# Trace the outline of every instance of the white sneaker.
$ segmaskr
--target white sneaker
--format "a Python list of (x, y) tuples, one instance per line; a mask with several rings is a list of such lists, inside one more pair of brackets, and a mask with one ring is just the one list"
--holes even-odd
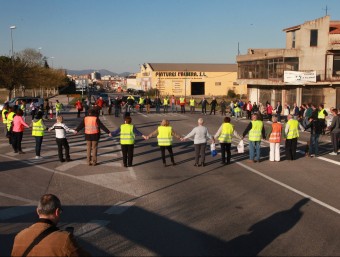
[(330, 152), (332, 153), (329, 153), (329, 155), (336, 155), (338, 154), (334, 152)]
[(42, 159), (44, 157), (39, 156), (35, 156), (35, 159)]

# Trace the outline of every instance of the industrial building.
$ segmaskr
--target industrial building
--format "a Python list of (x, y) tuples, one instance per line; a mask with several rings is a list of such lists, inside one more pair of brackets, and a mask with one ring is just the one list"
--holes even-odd
[(140, 71), (137, 75), (136, 80), (139, 88), (146, 91), (152, 88), (157, 89), (161, 95), (192, 96), (219, 96), (226, 95), (229, 90), (233, 90), (237, 94), (246, 94), (246, 86), (237, 84), (237, 64), (222, 64), (176, 63), (146, 63), (140, 66)]
[(340, 21), (331, 21), (330, 16), (325, 16), (315, 20), (305, 22), (302, 24), (287, 28), (283, 30), (286, 34), (286, 47), (282, 49), (249, 49), (247, 55), (237, 55), (238, 71), (238, 83), (247, 85), (248, 96), (250, 101), (264, 103), (268, 101), (274, 105), (279, 101), (292, 105), (295, 101), (298, 105), (305, 103), (324, 104), (327, 108), (332, 107), (340, 108)]

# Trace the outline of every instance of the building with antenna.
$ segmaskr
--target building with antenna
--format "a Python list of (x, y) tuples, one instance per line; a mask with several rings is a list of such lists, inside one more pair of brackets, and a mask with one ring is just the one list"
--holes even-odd
[(283, 29), (286, 34), (286, 47), (282, 49), (248, 49), (247, 55), (237, 55), (238, 71), (238, 83), (247, 85), (249, 100), (253, 102), (260, 102), (264, 103), (268, 101), (273, 105), (278, 101), (292, 105), (295, 102), (299, 105), (303, 103), (313, 103), (318, 104), (323, 103), (327, 107), (340, 107), (340, 21), (331, 21), (330, 16), (325, 16), (305, 23)]

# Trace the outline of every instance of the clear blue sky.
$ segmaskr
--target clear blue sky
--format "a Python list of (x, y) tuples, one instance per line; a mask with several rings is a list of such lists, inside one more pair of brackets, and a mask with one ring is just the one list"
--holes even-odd
[(26, 48), (42, 48), (41, 53), (48, 57), (54, 56), (53, 62), (54, 68), (77, 69), (106, 69), (116, 72), (135, 72), (139, 70), (139, 64), (147, 62), (200, 63), (235, 63), (239, 41), (241, 54), (246, 52), (248, 48), (280, 48), (285, 46), (285, 35), (282, 29), (324, 16), (326, 5), (332, 20), (340, 20), (340, 0), (334, 0), (148, 0), (0, 0), (0, 55), (9, 55), (11, 47), (10, 26), (14, 24), (18, 28), (13, 30), (14, 52), (20, 51)]

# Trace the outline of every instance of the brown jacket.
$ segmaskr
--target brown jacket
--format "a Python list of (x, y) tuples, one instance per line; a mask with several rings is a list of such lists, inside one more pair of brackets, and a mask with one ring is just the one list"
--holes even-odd
[[(73, 235), (66, 231), (59, 230), (54, 232), (50, 234), (41, 241), (31, 250), (28, 256), (90, 256), (88, 253), (80, 248), (74, 238)], [(15, 239), (12, 251), (12, 256), (22, 256), (23, 254), (32, 242), (36, 238), (45, 230), (54, 224), (50, 221), (45, 219), (40, 219), (38, 222), (18, 233)]]

